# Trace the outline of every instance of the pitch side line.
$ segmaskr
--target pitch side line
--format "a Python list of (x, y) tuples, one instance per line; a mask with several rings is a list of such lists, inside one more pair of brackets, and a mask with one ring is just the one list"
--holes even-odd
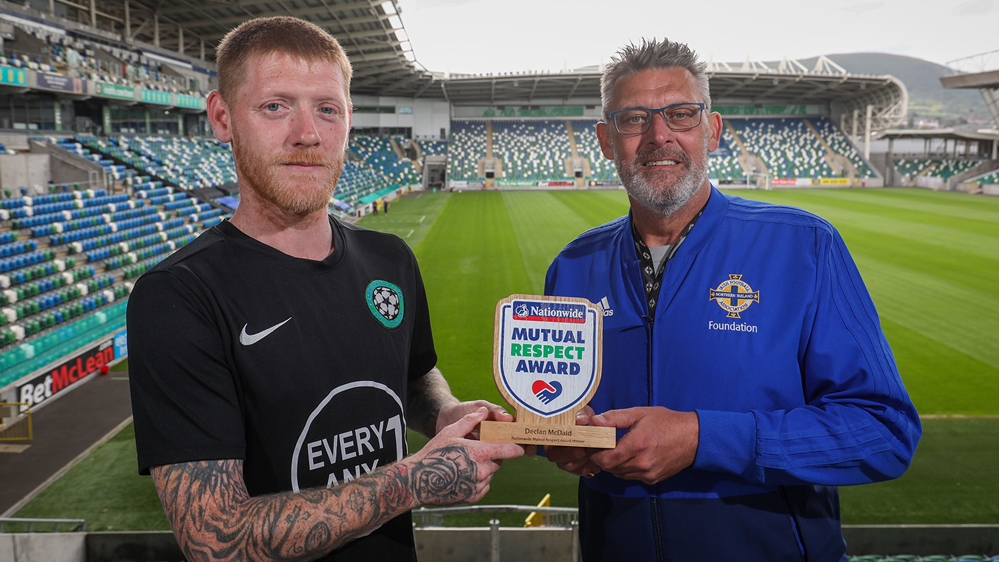
[(108, 441), (116, 435), (129, 424), (134, 420), (131, 415), (112, 429), (100, 439), (82, 452), (20, 500), (14, 504), (6, 511), (0, 515), (3, 518), (10, 517), (32, 500), (48, 487), (88, 456), (97, 448)]

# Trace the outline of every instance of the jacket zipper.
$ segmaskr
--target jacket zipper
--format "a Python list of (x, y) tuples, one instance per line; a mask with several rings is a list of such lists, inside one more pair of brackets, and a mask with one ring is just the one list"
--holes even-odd
[(652, 523), (654, 545), (656, 554), (656, 560), (659, 562), (665, 562), (665, 558), (663, 550), (663, 538), (661, 534), (658, 509), (658, 499), (655, 495), (650, 497), (650, 507)]
[(779, 489), (780, 496), (786, 507), (790, 525), (797, 544), (801, 559), (804, 562), (808, 562), (808, 557), (805, 548), (805, 543), (800, 531), (799, 525), (794, 512), (786, 494), (786, 489), (782, 485)]
[[(649, 307), (648, 300), (644, 299), (644, 305), (647, 310), (644, 326), (647, 338), (647, 406), (652, 406), (653, 382), (653, 332), (655, 317)], [(660, 526), (658, 506), (658, 498), (655, 494), (650, 496), (650, 513), (654, 545), (657, 562), (665, 562), (663, 547), (663, 539)], [(646, 294), (643, 289), (642, 294)]]

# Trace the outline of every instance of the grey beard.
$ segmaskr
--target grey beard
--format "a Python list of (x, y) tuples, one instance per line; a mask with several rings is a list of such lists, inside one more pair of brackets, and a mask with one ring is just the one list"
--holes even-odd
[(669, 217), (687, 203), (699, 189), (707, 177), (708, 167), (708, 139), (706, 135), (705, 142), (705, 158), (699, 163), (695, 164), (688, 155), (680, 151), (668, 151), (663, 155), (663, 159), (674, 159), (688, 168), (679, 180), (672, 186), (651, 185), (642, 174), (642, 165), (638, 160), (647, 158), (647, 155), (637, 155), (633, 162), (627, 163), (615, 153), (615, 164), (620, 178), (627, 192), (641, 206), (664, 217)]

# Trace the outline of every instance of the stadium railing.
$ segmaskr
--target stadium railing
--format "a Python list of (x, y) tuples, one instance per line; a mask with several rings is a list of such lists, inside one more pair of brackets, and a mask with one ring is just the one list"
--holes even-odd
[(28, 518), (0, 518), (0, 533), (13, 533), (18, 532), (25, 533), (45, 533), (86, 532), (86, 521), (83, 519), (50, 519)]

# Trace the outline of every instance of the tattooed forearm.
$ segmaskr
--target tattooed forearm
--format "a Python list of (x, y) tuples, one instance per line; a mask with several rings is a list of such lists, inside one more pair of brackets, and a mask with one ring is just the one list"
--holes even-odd
[(451, 505), (479, 501), (489, 488), (489, 482), (501, 459), (518, 457), (524, 450), (516, 446), (481, 442), (464, 438), (486, 414), (480, 409), (443, 428), (426, 446), (414, 455), (332, 488), (309, 489), (300, 492), (251, 497), (246, 488), (242, 460), (217, 460), (190, 462), (154, 467), (151, 472), (162, 504), (178, 541), (188, 560), (293, 561), (313, 560), (338, 548), (404, 512), (422, 505)]
[(217, 460), (168, 465), (154, 468), (152, 474), (165, 511), (180, 545), (188, 560), (276, 560), (287, 561), (314, 560), (377, 526), (415, 506), (408, 466), (398, 463), (338, 487), (250, 498), (243, 481), (241, 460)]
[(439, 370), (435, 367), (422, 377), (410, 382), (408, 386), (407, 421), (409, 427), (431, 437), (436, 434), (436, 421), (440, 410), (445, 404), (459, 401), (451, 394), (449, 385)]

